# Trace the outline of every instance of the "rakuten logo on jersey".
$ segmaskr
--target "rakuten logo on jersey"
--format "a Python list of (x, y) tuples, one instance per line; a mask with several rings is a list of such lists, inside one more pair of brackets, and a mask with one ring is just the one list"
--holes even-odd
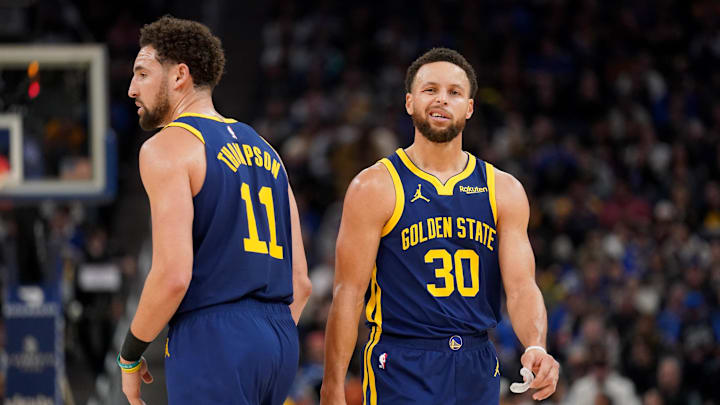
[(463, 192), (467, 194), (474, 194), (488, 192), (488, 188), (487, 187), (467, 186), (460, 186), (459, 188), (461, 192)]

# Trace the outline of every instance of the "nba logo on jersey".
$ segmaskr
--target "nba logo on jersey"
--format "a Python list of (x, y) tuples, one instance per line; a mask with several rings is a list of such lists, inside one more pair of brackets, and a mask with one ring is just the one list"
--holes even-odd
[(228, 131), (234, 139), (237, 139), (237, 137), (234, 132), (230, 126), (227, 126), (227, 129)]
[(384, 369), (386, 368), (387, 354), (388, 353), (382, 353), (379, 357), (379, 367), (380, 369)]
[(449, 338), (449, 346), (451, 350), (455, 351), (459, 350), (462, 346), (463, 342), (461, 337), (457, 335), (455, 335)]

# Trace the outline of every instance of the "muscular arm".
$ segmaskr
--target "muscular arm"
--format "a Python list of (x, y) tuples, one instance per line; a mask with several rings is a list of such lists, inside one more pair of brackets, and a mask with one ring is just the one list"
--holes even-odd
[(392, 215), (395, 199), (391, 177), (386, 168), (380, 162), (362, 172), (353, 180), (346, 194), (336, 248), (336, 257), (333, 299), (326, 328), (324, 377), (321, 392), (321, 404), (344, 404), (344, 384), (348, 366), (357, 340), (359, 318), (362, 312), (364, 298), (375, 263), (383, 226)]
[(131, 331), (139, 339), (148, 342), (154, 340), (176, 311), (188, 288), (191, 279), (193, 258), (192, 226), (194, 213), (190, 178), (190, 171), (198, 160), (198, 153), (203, 153), (202, 147), (194, 137), (181, 128), (167, 128), (146, 141), (140, 152), (140, 174), (150, 202), (152, 223), (152, 264), (143, 289), (136, 313), (131, 325)]
[(290, 187), (288, 187), (289, 200), (290, 204), (290, 215), (292, 231), (292, 244), (293, 292), (293, 302), (290, 306), (292, 317), (297, 325), (301, 314), (311, 294), (312, 288), (307, 272), (307, 263), (303, 243), (297, 205), (294, 195)]
[(533, 252), (528, 238), (527, 229), (529, 218), (529, 204), (522, 185), (513, 177), (509, 174), (497, 171), (497, 193), (499, 252), (499, 259), (504, 288), (506, 293), (508, 310), (513, 328), (523, 346), (546, 346), (547, 320), (543, 298), (535, 281), (535, 264)]
[[(546, 347), (547, 315), (542, 295), (535, 281), (535, 266), (534, 257), (527, 233), (529, 218), (529, 204), (523, 187), (513, 176), (497, 170), (497, 205), (498, 217), (497, 224), (499, 243), (499, 260), (504, 287), (506, 294), (508, 311), (513, 328), (520, 341), (525, 347), (534, 346)], [(545, 399), (555, 391), (559, 373), (559, 363), (550, 355), (540, 350), (529, 350), (521, 358), (521, 364), (535, 373), (536, 378), (530, 387), (539, 390), (532, 396), (536, 400)]]

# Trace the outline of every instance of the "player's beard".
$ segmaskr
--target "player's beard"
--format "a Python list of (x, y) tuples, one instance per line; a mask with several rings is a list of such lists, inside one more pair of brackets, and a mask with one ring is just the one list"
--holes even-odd
[(155, 107), (151, 110), (146, 108), (146, 105), (143, 104), (144, 114), (141, 115), (139, 119), (139, 123), (142, 129), (148, 131), (160, 127), (163, 123), (170, 109), (170, 104), (169, 102), (167, 84), (161, 86), (157, 98)]
[(462, 119), (458, 121), (453, 121), (447, 128), (441, 129), (434, 129), (431, 125), (427, 117), (426, 112), (416, 113), (412, 114), (412, 120), (415, 127), (425, 138), (434, 143), (447, 143), (454, 139), (465, 128), (466, 120)]

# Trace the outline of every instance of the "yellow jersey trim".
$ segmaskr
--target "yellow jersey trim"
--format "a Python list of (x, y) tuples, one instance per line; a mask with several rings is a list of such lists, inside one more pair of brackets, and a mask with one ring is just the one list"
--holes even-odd
[(391, 232), (399, 221), (404, 209), (405, 198), (403, 185), (393, 164), (386, 158), (379, 160), (387, 169), (391, 176), (393, 182), (395, 194), (395, 207), (392, 215), (382, 229), (381, 237), (385, 236)]
[(458, 182), (466, 178), (474, 171), (476, 164), (476, 159), (472, 154), (465, 152), (468, 156), (468, 161), (464, 170), (453, 176), (444, 184), (435, 176), (424, 171), (417, 167), (410, 159), (402, 148), (398, 148), (396, 152), (404, 164), (412, 173), (434, 185), (439, 195), (445, 195), (449, 196), (453, 195), (453, 189)]
[(237, 121), (233, 119), (228, 118), (222, 119), (218, 117), (203, 114), (186, 112), (188, 113), (183, 113), (178, 116), (178, 118), (181, 117), (198, 117), (212, 120), (225, 123), (236, 123)]
[[(363, 405), (367, 405), (367, 391), (369, 380), (369, 374), (368, 367), (371, 367), (368, 357), (369, 348), (374, 340), (376, 329), (372, 327), (369, 339), (365, 346), (363, 356), (363, 364), (364, 368), (363, 373)], [(376, 292), (374, 283), (371, 280), (370, 285), (371, 294), (366, 306), (366, 318), (371, 322), (373, 312), (375, 307), (375, 298)], [(373, 268), (373, 273), (376, 271)]]
[(178, 127), (183, 128), (190, 132), (194, 135), (204, 144), (205, 144), (205, 140), (200, 131), (188, 124), (180, 122), (171, 122), (171, 123), (165, 126), (165, 128), (170, 127)]
[(498, 219), (497, 214), (496, 196), (495, 187), (495, 171), (493, 166), (489, 163), (485, 161), (486, 169), (487, 182), (489, 198), (492, 210), (493, 217), (496, 225), (497, 226)]
[(369, 322), (374, 324), (371, 331), (370, 339), (366, 345), (364, 356), (364, 366), (363, 389), (364, 396), (363, 405), (377, 405), (377, 393), (374, 373), (372, 365), (372, 351), (379, 341), (382, 331), (382, 321), (381, 298), (382, 292), (377, 281), (377, 269), (376, 265), (373, 269), (371, 284), (371, 296), (366, 306), (366, 315)]

